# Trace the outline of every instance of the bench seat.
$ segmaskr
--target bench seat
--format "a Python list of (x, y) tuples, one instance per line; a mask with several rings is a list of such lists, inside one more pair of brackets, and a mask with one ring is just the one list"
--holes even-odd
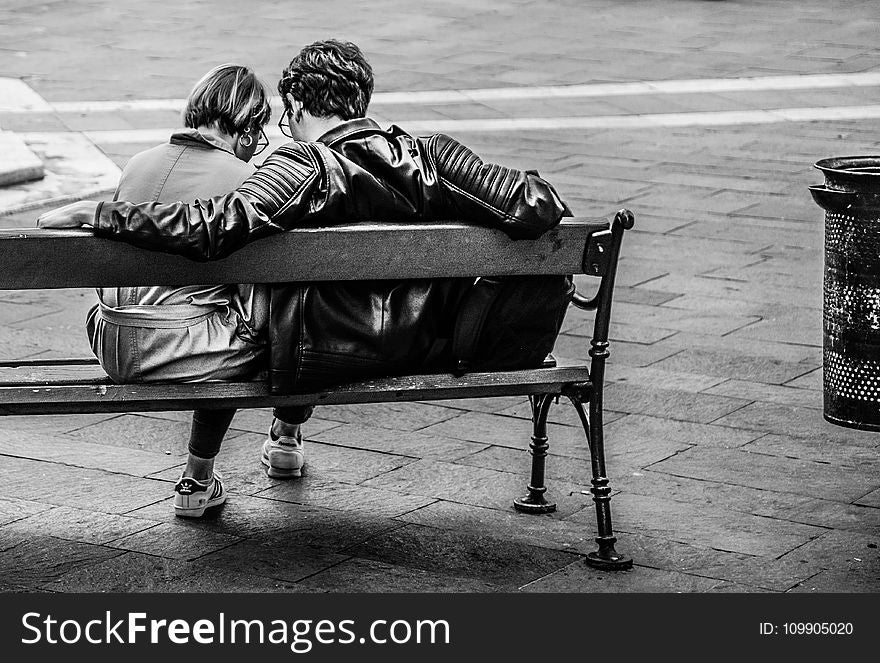
[(272, 394), (266, 381), (129, 384), (114, 384), (93, 360), (54, 360), (39, 362), (7, 362), (0, 364), (0, 415), (142, 412), (202, 408), (252, 408), (299, 405), (328, 405), (414, 401), (538, 394), (560, 394), (565, 385), (589, 381), (589, 367), (582, 364), (560, 362), (555, 366), (513, 371), (475, 372), (457, 376), (447, 373), (394, 377), (355, 382), (312, 393), (281, 395)]

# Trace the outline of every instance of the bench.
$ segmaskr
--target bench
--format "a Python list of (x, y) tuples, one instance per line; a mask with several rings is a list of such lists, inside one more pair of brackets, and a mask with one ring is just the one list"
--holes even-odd
[(633, 226), (633, 214), (622, 209), (612, 219), (569, 218), (537, 240), (513, 241), (499, 231), (452, 222), (432, 225), (366, 224), (295, 230), (254, 242), (224, 260), (200, 264), (178, 256), (145, 251), (123, 243), (95, 237), (90, 230), (0, 229), (0, 290), (46, 289), (154, 285), (253, 283), (506, 275), (581, 274), (597, 277), (595, 296), (574, 295), (573, 306), (596, 312), (588, 363), (548, 359), (543, 367), (529, 370), (413, 375), (352, 383), (309, 394), (272, 394), (265, 382), (230, 382), (113, 384), (92, 358), (0, 361), (0, 415), (140, 412), (202, 408), (245, 408), (300, 405), (354, 404), (525, 395), (532, 406), (531, 473), (526, 495), (513, 501), (520, 512), (547, 513), (557, 508), (545, 495), (544, 472), (548, 446), (547, 420), (552, 402), (562, 396), (574, 404), (591, 453), (592, 489), (597, 514), (598, 550), (587, 555), (587, 563), (602, 570), (631, 568), (632, 559), (615, 551), (603, 441), (603, 387), (613, 286), (623, 231)]

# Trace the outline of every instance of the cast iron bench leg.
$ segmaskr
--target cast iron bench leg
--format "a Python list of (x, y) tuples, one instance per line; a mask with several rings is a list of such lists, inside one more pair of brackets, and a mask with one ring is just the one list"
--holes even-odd
[[(582, 424), (590, 450), (592, 471), (591, 490), (596, 507), (599, 537), (595, 538), (599, 548), (596, 552), (588, 553), (586, 560), (587, 564), (595, 568), (606, 570), (623, 570), (631, 568), (633, 563), (630, 557), (618, 553), (615, 549), (616, 538), (613, 533), (610, 504), (610, 492), (609, 481), (606, 475), (601, 406), (590, 394), (590, 385), (573, 385), (565, 393), (575, 407)], [(584, 400), (589, 400), (590, 415), (589, 418), (583, 406)]]
[(548, 448), (547, 439), (547, 420), (553, 396), (548, 394), (541, 394), (529, 397), (533, 416), (533, 434), (530, 446), (530, 452), (532, 456), (531, 477), (526, 496), (514, 500), (514, 507), (517, 511), (529, 513), (547, 513), (556, 511), (557, 506), (555, 502), (548, 502), (545, 498), (546, 487), (544, 486), (545, 460)]

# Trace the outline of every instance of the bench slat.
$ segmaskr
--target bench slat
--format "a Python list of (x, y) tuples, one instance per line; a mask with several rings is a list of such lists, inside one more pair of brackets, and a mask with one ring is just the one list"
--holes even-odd
[(125, 243), (95, 237), (90, 230), (0, 229), (0, 289), (36, 289), (154, 285), (253, 283), (456, 277), (488, 275), (524, 275), (582, 273), (585, 245), (592, 234), (608, 228), (607, 219), (566, 218), (560, 225), (535, 240), (512, 240), (500, 231), (454, 222), (431, 224), (365, 224), (293, 230), (252, 243), (223, 260), (200, 264), (182, 257), (139, 249)]
[(244, 408), (312, 404), (323, 405), (413, 401), (534, 394), (541, 393), (559, 394), (565, 384), (589, 381), (588, 368), (580, 363), (532, 370), (471, 373), (460, 376), (440, 374), (395, 377), (353, 383), (310, 394), (272, 395), (265, 382), (208, 382), (177, 384), (113, 384), (108, 381), (98, 384), (93, 380), (7, 385), (0, 386), (0, 415), (23, 414), (63, 414), (87, 412), (114, 412), (185, 410), (200, 407), (210, 408), (231, 407)]
[(15, 367), (0, 366), (0, 386), (19, 386), (61, 384), (85, 384), (110, 383), (107, 375), (97, 363), (74, 365), (63, 364), (53, 365), (23, 365)]

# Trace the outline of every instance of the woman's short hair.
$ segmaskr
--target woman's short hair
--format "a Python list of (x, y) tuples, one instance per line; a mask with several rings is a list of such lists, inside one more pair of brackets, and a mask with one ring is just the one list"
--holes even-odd
[(216, 126), (228, 135), (245, 132), (249, 127), (262, 127), (269, 121), (271, 114), (268, 89), (248, 67), (232, 64), (223, 64), (212, 69), (199, 80), (192, 89), (183, 112), (183, 122), (186, 127), (195, 128), (202, 126)]
[(284, 105), (288, 107), (286, 96), (288, 92), (303, 105), (304, 110), (316, 117), (337, 116), (345, 120), (364, 117), (373, 91), (374, 83), (372, 69), (359, 47), (350, 42), (344, 42), (330, 39), (315, 42), (303, 48), (284, 70), (278, 86)]

